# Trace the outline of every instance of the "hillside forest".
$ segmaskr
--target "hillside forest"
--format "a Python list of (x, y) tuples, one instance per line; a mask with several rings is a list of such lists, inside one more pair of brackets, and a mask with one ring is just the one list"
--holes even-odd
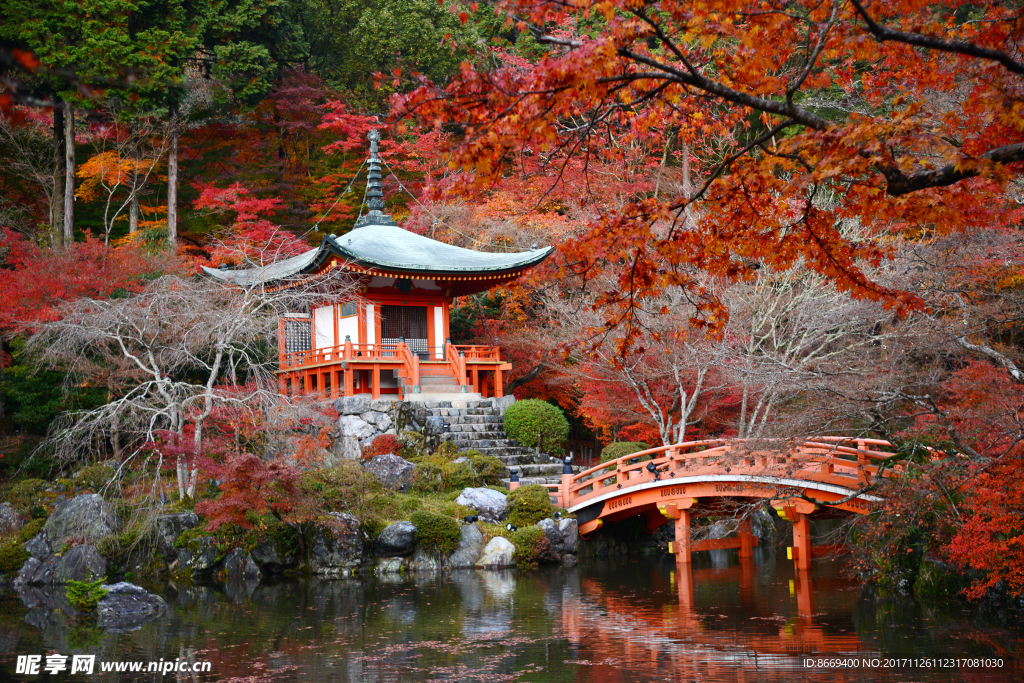
[[(9, 493), (24, 480), (51, 482), (104, 462), (133, 472), (123, 495), (141, 506), (205, 496), (207, 480), (234, 482), (231, 495), (205, 501), (212, 516), (245, 526), (248, 512), (311, 518), (313, 501), (301, 499), (297, 466), (316, 459), (329, 419), (309, 400), (283, 406), (273, 392), (273, 302), (233, 298), (197, 275), (199, 267), (281, 259), (349, 230), (363, 208), (368, 131), (381, 130), (387, 210), (408, 230), (471, 249), (514, 252), (555, 244), (556, 254), (519, 282), (455, 301), (451, 323), (456, 342), (498, 344), (514, 366), (505, 391), (559, 405), (573, 427), (564, 448), (585, 465), (616, 441), (660, 445), (709, 438), (792, 439), (823, 433), (890, 440), (912, 465), (907, 476), (885, 481), (888, 504), (847, 528), (862, 577), (886, 585), (916, 574), (924, 558), (948, 569), (968, 598), (1024, 593), (1024, 142), (1024, 64), (1019, 7), (987, 0), (935, 4), (912, 0), (756, 1), (352, 0), (9, 0), (0, 22), (0, 470)], [(109, 330), (125, 318), (160, 324), (129, 353)], [(289, 429), (309, 436), (287, 459), (272, 447)], [(161, 403), (162, 386), (183, 396)]]

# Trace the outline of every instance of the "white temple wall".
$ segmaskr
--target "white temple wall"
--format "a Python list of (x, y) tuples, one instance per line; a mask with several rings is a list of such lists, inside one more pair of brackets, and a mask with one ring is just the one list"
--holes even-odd
[(315, 308), (313, 312), (314, 334), (314, 348), (328, 348), (335, 346), (334, 326), (335, 322), (334, 315), (334, 305)]
[(433, 318), (434, 334), (433, 332), (436, 359), (444, 359), (444, 345), (445, 341), (444, 326), (444, 312), (442, 306), (433, 306)]
[[(353, 343), (360, 343), (359, 334), (358, 316), (348, 316), (339, 319), (339, 343), (344, 344), (346, 335), (349, 335)], [(341, 307), (339, 305), (339, 316)]]

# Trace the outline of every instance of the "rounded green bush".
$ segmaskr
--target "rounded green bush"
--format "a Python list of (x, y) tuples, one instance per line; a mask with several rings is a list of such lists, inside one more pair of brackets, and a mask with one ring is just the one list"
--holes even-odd
[(606, 445), (601, 453), (601, 462), (605, 462), (635, 453), (650, 449), (651, 447), (647, 442), (616, 442)]
[(562, 410), (557, 406), (538, 399), (529, 399), (518, 401), (507, 408), (504, 417), (504, 426), (507, 436), (530, 448), (539, 446), (540, 450), (545, 453), (559, 456), (565, 452), (562, 445), (569, 436), (570, 428)]
[(458, 522), (454, 519), (424, 510), (415, 511), (409, 519), (416, 528), (416, 543), (425, 551), (442, 555), (448, 555), (455, 551), (458, 546), (461, 534)]
[(548, 489), (538, 484), (528, 484), (510, 492), (507, 499), (506, 514), (508, 521), (518, 527), (525, 527), (537, 524), (541, 520), (550, 517), (553, 513), (553, 508), (550, 501)]

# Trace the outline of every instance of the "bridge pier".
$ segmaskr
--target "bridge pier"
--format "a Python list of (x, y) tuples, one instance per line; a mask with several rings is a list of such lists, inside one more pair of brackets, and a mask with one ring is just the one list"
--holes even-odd
[(687, 509), (679, 510), (680, 516), (674, 520), (675, 532), (675, 539), (674, 546), (676, 565), (689, 565), (691, 561), (691, 534), (690, 513)]

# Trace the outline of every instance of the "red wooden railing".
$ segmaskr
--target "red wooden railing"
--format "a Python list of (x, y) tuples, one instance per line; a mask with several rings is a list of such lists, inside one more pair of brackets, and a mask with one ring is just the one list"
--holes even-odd
[[(561, 507), (569, 508), (610, 493), (625, 493), (630, 489), (652, 481), (692, 474), (699, 470), (724, 472), (727, 466), (733, 473), (757, 471), (768, 473), (774, 468), (786, 469), (788, 478), (837, 483), (856, 488), (866, 485), (879, 478), (879, 461), (894, 459), (893, 445), (884, 440), (823, 436), (809, 439), (796, 446), (777, 452), (766, 450), (771, 444), (739, 439), (689, 442), (654, 448), (615, 459), (573, 475), (564, 475), (562, 483), (545, 485)], [(884, 469), (883, 477), (906, 471), (903, 462), (896, 462)], [(652, 462), (654, 466), (654, 473), (649, 468)]]

